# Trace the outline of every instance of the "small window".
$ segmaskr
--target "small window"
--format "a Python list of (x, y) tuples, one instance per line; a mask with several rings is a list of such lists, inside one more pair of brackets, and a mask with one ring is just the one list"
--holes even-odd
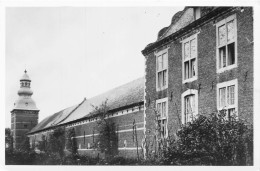
[(186, 91), (182, 94), (182, 122), (183, 124), (187, 124), (188, 122), (192, 122), (196, 117), (198, 113), (198, 91), (193, 89), (190, 89)]
[(167, 115), (168, 111), (168, 107), (167, 104), (168, 98), (163, 98), (165, 99), (160, 99), (156, 101), (157, 106), (156, 106), (158, 117), (158, 124), (159, 128), (157, 129), (161, 132), (160, 133), (161, 138), (167, 138), (168, 134), (167, 125), (168, 113)]
[(184, 40), (183, 40), (182, 44), (183, 42), (183, 83), (184, 83), (196, 80), (197, 78), (197, 35), (194, 35), (190, 37)]
[(167, 88), (168, 80), (167, 80), (168, 78), (167, 73), (168, 75), (167, 69), (168, 71), (168, 49), (166, 49), (156, 54), (156, 73), (157, 91), (160, 91)]
[(236, 38), (237, 34), (236, 27), (236, 15), (233, 15), (221, 21), (216, 24), (217, 29), (217, 70), (218, 72), (222, 72), (226, 70), (231, 69), (237, 66), (236, 48), (237, 44)]
[(237, 78), (236, 80), (232, 80), (230, 81), (217, 84), (217, 106), (218, 110), (226, 110), (226, 118), (229, 119), (232, 115), (234, 116), (237, 112)]
[(79, 149), (81, 149), (81, 144), (79, 144)]
[(199, 7), (195, 7), (194, 10), (194, 19), (196, 20), (200, 18), (201, 16), (201, 9)]
[(27, 128), (28, 125), (26, 124), (25, 123), (24, 128)]
[(87, 148), (90, 149), (91, 147), (90, 148), (90, 144), (89, 142)]
[(127, 142), (128, 141), (124, 140), (124, 147), (127, 147)]

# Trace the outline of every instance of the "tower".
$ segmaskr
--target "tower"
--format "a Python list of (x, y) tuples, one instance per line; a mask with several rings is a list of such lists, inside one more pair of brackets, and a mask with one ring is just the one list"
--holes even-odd
[(14, 104), (14, 108), (11, 112), (11, 130), (13, 137), (13, 144), (15, 149), (18, 149), (23, 141), (25, 140), (26, 134), (28, 132), (35, 126), (38, 124), (38, 115), (39, 111), (35, 103), (31, 97), (33, 93), (31, 89), (30, 88), (31, 80), (28, 75), (26, 70), (25, 69), (24, 74), (20, 80), (20, 88), (18, 92), (19, 97)]

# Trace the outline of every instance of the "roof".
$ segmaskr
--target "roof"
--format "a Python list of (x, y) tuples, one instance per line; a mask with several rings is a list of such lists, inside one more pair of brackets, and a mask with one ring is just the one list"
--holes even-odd
[(26, 69), (21, 79), (19, 80), (22, 81), (31, 81), (31, 80), (28, 75)]
[(93, 112), (94, 108), (93, 106), (98, 106), (102, 104), (103, 102), (107, 100), (107, 105), (109, 109), (110, 110), (114, 110), (122, 107), (127, 106), (141, 102), (143, 102), (144, 94), (144, 77), (137, 79), (128, 83), (113, 89), (109, 91), (89, 99), (84, 99), (80, 104), (72, 106), (54, 114), (44, 119), (29, 132), (29, 134), (34, 132), (38, 132), (42, 130), (50, 128), (50, 127), (65, 124), (69, 122), (72, 122), (82, 118), (87, 117)]
[(13, 110), (38, 110), (34, 101), (30, 96), (20, 96), (15, 102)]
[(199, 19), (195, 20), (194, 19), (193, 9), (191, 9), (195, 7), (186, 7), (181, 11), (177, 12), (173, 17), (170, 26), (166, 27), (165, 27), (159, 31), (158, 37), (156, 41), (147, 45), (143, 51), (142, 49), (142, 53), (145, 57), (147, 55), (155, 49), (172, 41), (172, 40), (176, 40), (176, 39), (184, 34), (188, 31), (194, 29), (200, 25), (202, 23), (204, 23), (209, 20), (217, 17), (232, 10), (232, 7), (200, 7), (202, 11), (201, 10), (201, 15), (202, 15)]

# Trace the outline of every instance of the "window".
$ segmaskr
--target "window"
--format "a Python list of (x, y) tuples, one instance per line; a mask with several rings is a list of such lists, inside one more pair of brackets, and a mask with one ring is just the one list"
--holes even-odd
[(160, 91), (167, 88), (168, 86), (168, 82), (167, 77), (168, 71), (168, 48), (156, 54), (156, 75), (157, 73), (156, 78), (157, 91)]
[(182, 42), (183, 50), (183, 83), (184, 83), (196, 80), (197, 78), (197, 34), (186, 39)]
[(200, 18), (201, 16), (201, 11), (200, 7), (195, 7), (194, 10), (194, 19), (196, 20)]
[(227, 119), (231, 118), (229, 117), (237, 113), (237, 99), (238, 101), (237, 94), (237, 79), (229, 81), (217, 84), (217, 106), (218, 110), (222, 110), (225, 109), (227, 113), (226, 114)]
[(221, 21), (216, 24), (217, 38), (217, 72), (222, 72), (226, 70), (231, 69), (237, 66), (237, 57), (236, 52), (237, 40), (236, 20), (236, 16), (235, 14)]
[(163, 98), (165, 99), (160, 99), (156, 101), (156, 108), (159, 116), (158, 117), (158, 124), (161, 138), (167, 138), (168, 134), (167, 126), (168, 110), (168, 106), (167, 104), (168, 98)]
[(79, 148), (77, 149), (81, 149), (81, 144), (79, 144)]
[(193, 89), (190, 89), (186, 91), (182, 94), (182, 122), (183, 124), (187, 124), (188, 122), (192, 122), (196, 117), (198, 113), (198, 91)]
[(90, 144), (89, 142), (87, 148), (90, 149), (91, 147), (90, 148)]

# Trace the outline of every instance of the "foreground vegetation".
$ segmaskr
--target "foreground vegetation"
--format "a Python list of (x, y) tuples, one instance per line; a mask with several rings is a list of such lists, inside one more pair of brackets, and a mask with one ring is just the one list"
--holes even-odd
[[(9, 165), (234, 165), (253, 165), (253, 129), (252, 125), (247, 123), (243, 120), (232, 117), (226, 120), (226, 111), (221, 111), (221, 112), (207, 116), (200, 115), (190, 123), (180, 126), (180, 129), (175, 136), (171, 136), (166, 139), (156, 138), (156, 147), (147, 141), (142, 148), (146, 150), (146, 155), (141, 157), (140, 159), (129, 159), (117, 156), (114, 152), (104, 159), (98, 157), (94, 158), (91, 158), (87, 156), (79, 156), (77, 153), (77, 142), (72, 138), (76, 133), (71, 129), (66, 135), (69, 140), (66, 145), (66, 149), (71, 153), (66, 156), (63, 150), (65, 145), (63, 145), (65, 136), (64, 129), (56, 129), (50, 137), (48, 143), (45, 136), (38, 146), (42, 153), (35, 153), (34, 149), (30, 148), (28, 140), (25, 141), (21, 149), (17, 150), (13, 150), (10, 145), (6, 150), (6, 164)], [(11, 143), (10, 137), (6, 136), (6, 141)]]

